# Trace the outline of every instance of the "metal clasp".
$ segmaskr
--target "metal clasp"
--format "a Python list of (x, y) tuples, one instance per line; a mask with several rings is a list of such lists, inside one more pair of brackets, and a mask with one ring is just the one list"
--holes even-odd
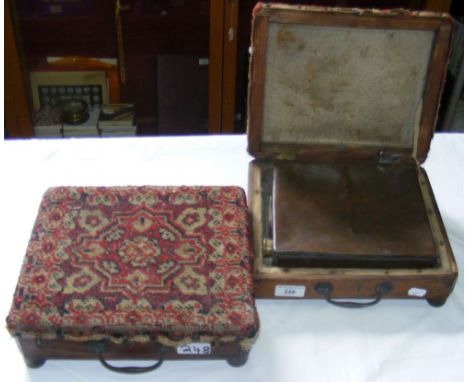
[(381, 150), (378, 154), (377, 162), (380, 164), (389, 164), (398, 163), (400, 160), (401, 159), (399, 154), (395, 153), (390, 153), (382, 151)]

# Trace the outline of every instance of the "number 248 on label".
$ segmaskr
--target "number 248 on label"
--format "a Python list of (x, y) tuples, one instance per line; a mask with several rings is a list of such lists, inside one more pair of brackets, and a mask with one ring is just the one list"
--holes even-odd
[(210, 343), (190, 343), (185, 345), (179, 346), (177, 348), (177, 353), (180, 354), (201, 355), (209, 355), (211, 352), (211, 347)]

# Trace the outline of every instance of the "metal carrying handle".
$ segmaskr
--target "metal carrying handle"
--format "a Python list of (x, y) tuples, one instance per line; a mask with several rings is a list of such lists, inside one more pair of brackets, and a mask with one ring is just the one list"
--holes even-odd
[(152, 371), (158, 368), (163, 364), (164, 358), (162, 355), (159, 361), (152, 365), (144, 367), (130, 366), (120, 367), (114, 366), (108, 363), (104, 358), (103, 353), (98, 353), (99, 359), (102, 365), (106, 368), (112, 371), (117, 372), (129, 374), (138, 374)]
[(161, 350), (159, 353), (160, 358), (155, 364), (148, 366), (141, 367), (133, 366), (118, 367), (110, 364), (105, 360), (103, 354), (105, 350), (106, 346), (105, 342), (101, 341), (96, 341), (94, 342), (89, 342), (87, 345), (89, 350), (97, 354), (102, 365), (109, 370), (116, 372), (128, 374), (138, 374), (152, 371), (160, 367), (164, 360), (164, 354)]
[(332, 304), (340, 307), (349, 308), (359, 308), (368, 307), (376, 304), (382, 299), (384, 295), (390, 292), (394, 288), (390, 282), (384, 282), (376, 286), (376, 296), (374, 300), (367, 302), (340, 301), (333, 300), (330, 296), (333, 289), (332, 284), (327, 282), (322, 282), (315, 285), (315, 291), (324, 297), (326, 301)]

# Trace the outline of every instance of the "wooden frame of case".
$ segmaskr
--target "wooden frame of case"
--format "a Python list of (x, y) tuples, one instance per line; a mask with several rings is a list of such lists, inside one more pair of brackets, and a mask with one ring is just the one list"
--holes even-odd
[[(280, 285), (305, 287), (304, 298), (319, 299), (324, 297), (315, 290), (319, 283), (331, 283), (334, 288), (329, 298), (374, 298), (376, 294), (376, 287), (383, 283), (391, 283), (391, 291), (385, 294), (384, 298), (425, 298), (433, 306), (442, 306), (453, 289), (457, 276), (457, 266), (426, 174), (423, 169), (419, 169), (418, 177), (433, 233), (439, 246), (441, 262), (439, 267), (427, 269), (338, 269), (316, 268), (283, 268), (271, 266), (264, 261), (265, 247), (264, 232), (269, 213), (265, 207), (269, 192), (264, 180), (268, 178), (268, 170), (274, 163), (266, 161), (254, 161), (250, 163), (249, 174), (249, 192), (248, 197), (253, 226), (254, 270), (255, 294), (256, 298), (282, 298), (275, 296), (275, 287)], [(426, 291), (423, 295), (419, 296), (410, 292), (414, 288), (419, 291)]]
[[(263, 110), (267, 29), (270, 22), (312, 24), (316, 26), (338, 26), (366, 28), (421, 29), (432, 30), (436, 33), (434, 43), (431, 62), (428, 69), (428, 76), (423, 97), (423, 106), (417, 144), (415, 148), (413, 157), (420, 163), (424, 161), (428, 153), (436, 121), (440, 98), (443, 87), (451, 41), (452, 25), (450, 18), (446, 17), (438, 17), (432, 13), (384, 13), (376, 12), (377, 16), (370, 12), (360, 14), (337, 8), (313, 8), (324, 10), (319, 12), (305, 12), (298, 9), (284, 9), (272, 7), (265, 7), (258, 11), (253, 21), (252, 38), (253, 53), (251, 58), (249, 91), (248, 104), (249, 108), (248, 137), (248, 152), (256, 158), (289, 157), (294, 153), (294, 159), (316, 160), (341, 159), (344, 154), (348, 156), (344, 158), (372, 160), (382, 151), (386, 151), (384, 147), (363, 150), (362, 148), (350, 149), (345, 154), (339, 147), (322, 145), (318, 146), (311, 145), (305, 148), (303, 145), (262, 143)], [(399, 152), (410, 161), (412, 153), (402, 148)], [(428, 15), (424, 17), (414, 17), (419, 14)], [(392, 151), (399, 151), (392, 147)]]
[[(383, 298), (414, 298), (425, 299), (433, 306), (441, 306), (450, 294), (457, 278), (457, 267), (427, 175), (420, 165), (427, 156), (435, 125), (440, 97), (442, 92), (451, 39), (451, 20), (447, 17), (429, 13), (411, 13), (398, 10), (386, 12), (379, 12), (332, 8), (273, 6), (259, 5), (255, 11), (252, 33), (253, 50), (250, 68), (248, 146), (249, 153), (255, 157), (249, 168), (249, 207), (252, 218), (255, 261), (254, 274), (257, 298), (281, 298), (274, 292), (277, 286), (299, 286), (302, 290), (300, 298), (324, 298), (333, 303), (335, 298), (376, 298), (371, 304)], [(269, 22), (308, 24), (316, 26), (341, 26), (365, 28), (414, 29), (434, 30), (435, 35), (423, 97), (423, 108), (416, 142), (412, 150), (381, 147), (373, 148), (346, 147), (346, 151), (333, 145), (300, 145), (280, 143), (262, 143), (264, 89), (267, 35)], [(316, 161), (357, 160), (376, 161), (383, 151), (397, 156), (401, 162), (414, 164), (434, 238), (440, 255), (440, 266), (426, 269), (367, 269), (285, 268), (275, 267), (268, 263), (267, 255), (269, 243), (265, 234), (268, 218), (268, 200), (271, 196), (271, 170), (276, 161)], [(357, 307), (360, 303), (340, 304)], [(321, 287), (325, 282), (329, 288), (324, 291)], [(378, 289), (384, 284), (384, 292)]]

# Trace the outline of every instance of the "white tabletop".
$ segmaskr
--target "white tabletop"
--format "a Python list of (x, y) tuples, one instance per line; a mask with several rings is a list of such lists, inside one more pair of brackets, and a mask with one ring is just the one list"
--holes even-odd
[[(166, 361), (160, 369), (145, 375), (133, 376), (120, 375), (104, 369), (97, 361), (48, 361), (39, 369), (27, 369), (13, 339), (4, 328), (0, 330), (1, 380), (8, 381), (173, 381), (319, 381), (379, 381), (461, 381), (463, 377), (463, 309), (464, 305), (463, 270), (464, 214), (463, 209), (463, 134), (436, 134), (425, 165), (460, 269), (459, 278), (454, 291), (443, 307), (433, 308), (423, 301), (386, 300), (371, 308), (356, 310), (338, 308), (319, 300), (257, 301), (261, 325), (260, 335), (251, 352), (249, 362), (242, 368), (232, 368), (224, 361)], [(246, 152), (246, 137), (242, 135), (165, 138), (76, 139), (7, 141), (0, 143), (0, 161), (2, 170), (1, 213), (0, 320), (6, 317), (41, 196), (48, 187), (62, 185), (237, 185), (247, 189), (248, 163), (252, 159)], [(148, 362), (130, 362), (145, 366)], [(122, 361), (118, 365), (129, 364)]]

